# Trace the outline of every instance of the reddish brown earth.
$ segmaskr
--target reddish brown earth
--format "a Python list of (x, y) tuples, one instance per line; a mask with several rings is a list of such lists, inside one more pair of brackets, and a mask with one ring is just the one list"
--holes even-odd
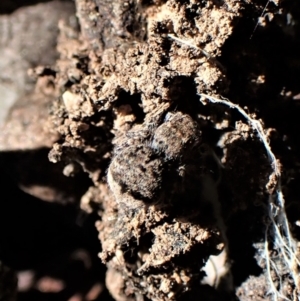
[[(115, 300), (119, 301), (176, 300), (271, 300), (270, 288), (261, 251), (268, 222), (268, 184), (271, 168), (265, 150), (255, 131), (237, 111), (221, 104), (210, 104), (202, 94), (224, 97), (245, 109), (251, 117), (262, 122), (271, 147), (282, 168), (282, 188), (286, 201), (287, 214), (293, 236), (298, 242), (300, 234), (297, 224), (300, 214), (298, 185), (299, 178), (300, 125), (298, 118), (300, 111), (300, 2), (293, 0), (277, 1), (151, 0), (76, 0), (76, 7), (70, 2), (51, 1), (33, 6), (25, 6), (14, 11), (21, 3), (6, 0), (0, 6), (0, 31), (8, 36), (0, 42), (0, 52), (4, 62), (0, 77), (12, 93), (14, 102), (1, 129), (0, 146), (1, 188), (3, 192), (1, 207), (0, 260), (17, 272), (19, 283), (18, 300)], [(213, 286), (204, 283), (206, 261), (221, 253), (228, 259), (221, 277)], [(280, 274), (283, 284), (283, 295), (297, 301), (297, 286), (290, 279), (290, 270)], [(274, 275), (273, 282), (280, 284)]]

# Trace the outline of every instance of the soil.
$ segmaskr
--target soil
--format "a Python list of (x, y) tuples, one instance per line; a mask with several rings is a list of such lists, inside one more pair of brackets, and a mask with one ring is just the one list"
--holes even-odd
[[(15, 70), (6, 64), (11, 83), (9, 89), (13, 104), (2, 126), (0, 139), (1, 187), (5, 197), (1, 203), (0, 260), (18, 273), (18, 300), (114, 300), (118, 301), (213, 300), (273, 300), (264, 252), (265, 235), (269, 225), (269, 202), (272, 191), (272, 167), (263, 144), (252, 125), (236, 110), (223, 104), (211, 104), (208, 97), (226, 98), (246, 111), (250, 117), (260, 121), (271, 148), (281, 167), (281, 182), (290, 229), (296, 242), (300, 240), (299, 218), (300, 142), (298, 117), (300, 113), (300, 2), (293, 0), (272, 1), (162, 0), (76, 0), (74, 9), (72, 2), (56, 1), (21, 8), (12, 12), (19, 4), (10, 0), (0, 6), (0, 24), (9, 24), (16, 29), (15, 43), (0, 44), (0, 51), (7, 62), (14, 52)], [(284, 297), (298, 301), (299, 284), (291, 279), (291, 270), (272, 268), (270, 273), (273, 281)], [(25, 26), (16, 27), (21, 21), (39, 27), (40, 33), (29, 36), (24, 46), (20, 41)], [(270, 253), (276, 265), (282, 266), (282, 258), (274, 255), (277, 251), (275, 242), (269, 239)], [(27, 50), (41, 38), (45, 39), (39, 55)]]

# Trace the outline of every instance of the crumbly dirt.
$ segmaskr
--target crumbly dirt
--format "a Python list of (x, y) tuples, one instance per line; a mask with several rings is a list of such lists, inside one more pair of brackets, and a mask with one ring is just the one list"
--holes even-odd
[[(57, 41), (58, 58), (50, 65), (33, 69), (29, 73), (37, 82), (36, 86), (13, 107), (6, 123), (0, 143), (5, 151), (28, 149), (50, 148), (49, 159), (58, 169), (30, 169), (30, 175), (22, 173), (18, 163), (6, 163), (15, 167), (11, 172), (24, 191), (42, 199), (66, 203), (67, 197), (74, 205), (81, 197), (80, 208), (90, 214), (97, 214), (96, 226), (101, 244), (100, 260), (107, 266), (105, 286), (116, 301), (216, 300), (272, 300), (261, 251), (267, 225), (268, 192), (267, 187), (271, 170), (266, 152), (255, 131), (237, 111), (223, 105), (207, 103), (203, 94), (225, 97), (244, 108), (254, 118), (261, 120), (273, 151), (280, 162), (283, 174), (283, 187), (289, 220), (294, 237), (299, 240), (300, 231), (295, 223), (299, 220), (298, 190), (299, 172), (299, 130), (300, 56), (300, 3), (290, 0), (269, 2), (257, 0), (246, 1), (188, 0), (75, 0), (78, 25), (63, 20), (59, 22), (59, 34)], [(211, 273), (205, 267), (208, 260), (222, 253), (227, 255), (222, 267), (225, 272), (213, 271), (214, 282), (209, 286), (204, 278)], [(289, 280), (289, 270), (282, 276), (285, 296), (297, 301), (297, 290)], [(46, 198), (36, 175), (51, 174), (46, 186), (52, 187), (50, 198)], [(72, 190), (58, 176), (58, 172), (73, 178), (76, 189)], [(273, 270), (275, 283), (280, 284)]]

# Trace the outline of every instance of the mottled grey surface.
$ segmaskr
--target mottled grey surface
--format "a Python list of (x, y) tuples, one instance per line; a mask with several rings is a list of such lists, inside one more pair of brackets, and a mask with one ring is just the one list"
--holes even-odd
[(52, 65), (57, 57), (56, 48), (56, 43), (58, 32), (58, 22), (62, 19), (69, 22), (70, 18), (74, 18), (74, 4), (70, 2), (53, 1), (51, 2), (21, 8), (12, 14), (0, 16), (0, 125), (2, 125), (9, 109), (17, 99), (31, 91), (34, 87), (34, 82), (27, 74), (29, 68), (33, 68), (39, 65)]

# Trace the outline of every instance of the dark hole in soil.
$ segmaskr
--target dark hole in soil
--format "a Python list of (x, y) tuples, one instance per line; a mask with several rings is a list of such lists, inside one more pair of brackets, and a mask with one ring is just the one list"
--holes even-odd
[(155, 237), (153, 233), (151, 232), (146, 234), (138, 241), (138, 246), (142, 247), (142, 250), (139, 249), (139, 247), (137, 247), (137, 241), (135, 240), (130, 243), (132, 243), (132, 247), (124, 246), (123, 252), (124, 251), (125, 251), (124, 254), (125, 261), (130, 264), (136, 264), (138, 255), (137, 252), (137, 251), (141, 251), (143, 253), (149, 253), (149, 250), (153, 244)]
[(192, 77), (182, 76), (177, 76), (165, 82), (165, 86), (169, 86), (169, 91), (168, 96), (173, 103), (173, 111), (180, 111), (189, 115), (194, 116), (198, 112), (201, 105), (199, 100), (199, 96), (197, 95), (196, 86), (194, 81)]
[(136, 118), (135, 123), (139, 123), (139, 124), (143, 123), (145, 117), (145, 113), (143, 112), (142, 105), (141, 95), (139, 94), (131, 94), (123, 90), (119, 93), (119, 97), (115, 104), (115, 107), (120, 107), (125, 105), (129, 105), (130, 106), (132, 111), (130, 114), (134, 114)]
[(229, 255), (232, 261), (232, 265), (231, 269), (235, 285), (238, 286), (247, 279), (250, 275), (257, 276), (262, 273), (262, 269), (258, 265), (254, 257), (256, 251), (252, 244), (263, 240), (265, 226), (262, 224), (261, 217), (264, 213), (256, 207), (252, 207), (245, 212), (240, 212), (231, 218), (227, 233), (229, 244)]

